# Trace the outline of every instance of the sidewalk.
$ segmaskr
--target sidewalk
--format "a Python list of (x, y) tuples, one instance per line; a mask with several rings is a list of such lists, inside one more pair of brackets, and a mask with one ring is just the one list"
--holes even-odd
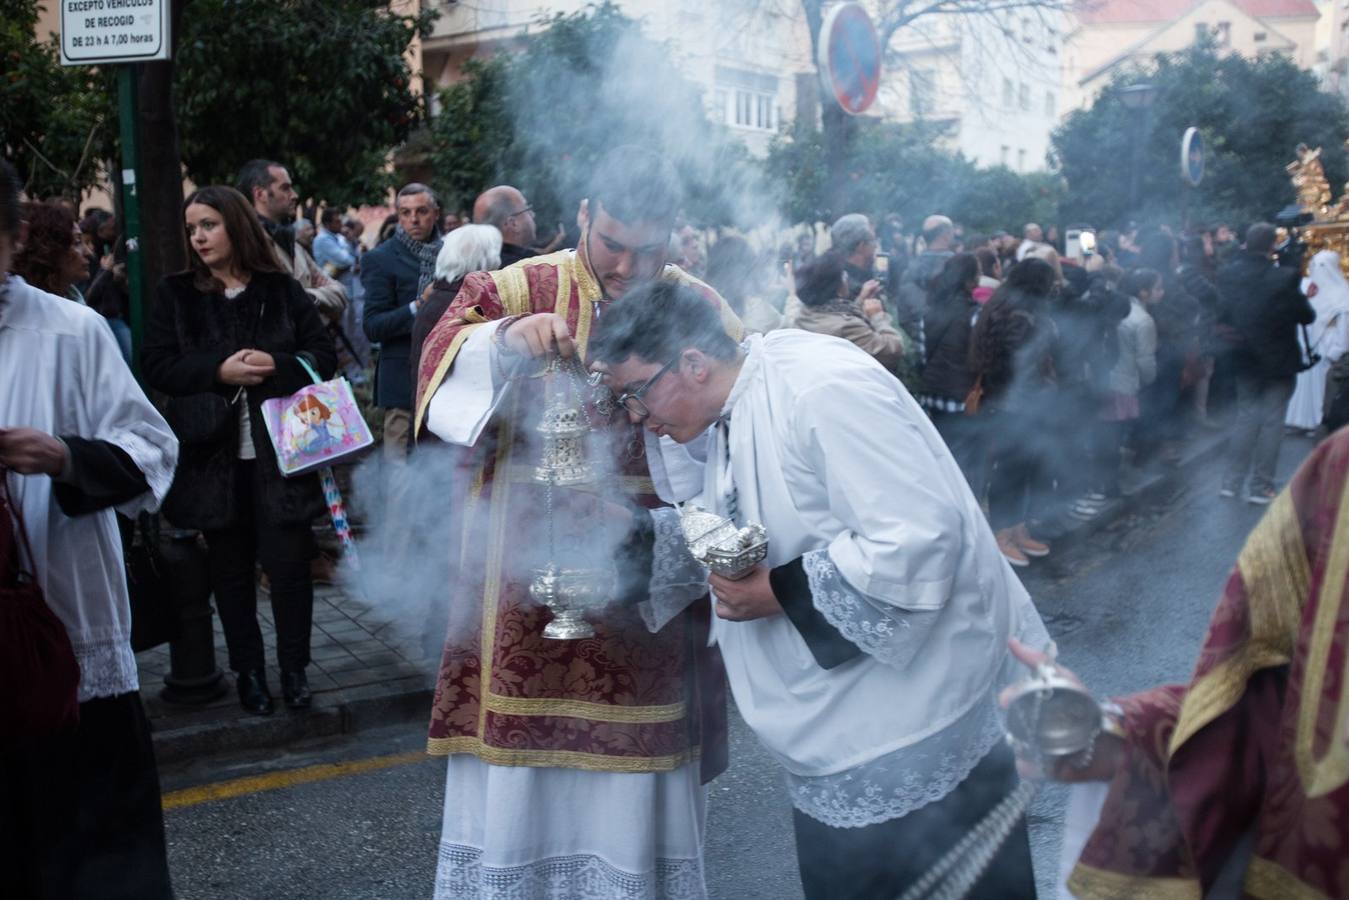
[[(264, 590), (259, 590), (259, 617), (269, 660), (267, 678), (277, 700), (277, 712), (267, 717), (251, 715), (240, 709), (218, 619), (215, 624), (216, 661), (226, 690), (219, 698), (200, 707), (168, 704), (159, 696), (169, 665), (169, 649), (165, 645), (138, 654), (142, 690), (159, 762), (166, 763), (232, 750), (280, 746), (303, 739), (356, 732), (371, 727), (428, 720), (434, 672), (439, 659), (427, 659), (420, 647), (393, 634), (389, 625), (375, 620), (367, 607), (330, 585), (316, 585), (310, 683), (315, 698), (311, 710), (290, 711), (281, 703), (279, 674), (274, 663), (274, 641), (269, 601)], [(1184, 446), (1179, 464), (1128, 472), (1122, 497), (1108, 504), (1097, 517), (1087, 522), (1065, 517), (1058, 530), (1046, 536), (1055, 544), (1056, 556), (1193, 481), (1217, 461), (1226, 445), (1226, 432), (1202, 432)]]
[(268, 657), (267, 678), (276, 701), (277, 711), (271, 716), (248, 715), (239, 704), (218, 618), (215, 622), (216, 665), (222, 672), (223, 695), (206, 705), (188, 706), (167, 703), (159, 696), (171, 658), (167, 644), (137, 654), (141, 690), (160, 764), (228, 750), (255, 749), (418, 719), (429, 719), (433, 673), (438, 660), (427, 660), (419, 647), (393, 634), (389, 624), (375, 621), (363, 603), (346, 597), (335, 585), (316, 584), (309, 680), (314, 700), (310, 710), (288, 710), (282, 703), (269, 598), (264, 588), (259, 589), (258, 616)]

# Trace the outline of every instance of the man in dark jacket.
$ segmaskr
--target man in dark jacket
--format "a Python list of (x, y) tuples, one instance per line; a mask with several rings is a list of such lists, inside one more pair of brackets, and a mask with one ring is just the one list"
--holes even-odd
[(409, 440), (412, 400), (412, 387), (409, 369), (412, 331), (416, 313), (434, 279), (436, 259), (441, 244), (439, 229), (440, 207), (433, 193), (426, 185), (410, 183), (399, 191), (396, 201), (398, 224), (394, 236), (363, 256), (361, 280), (365, 293), (363, 329), (368, 339), (380, 345), (375, 384), (375, 404), (385, 409), (383, 438), (385, 459), (397, 465), (405, 461)]
[(898, 297), (894, 298), (894, 313), (898, 324), (919, 344), (920, 364), (926, 359), (926, 345), (924, 319), (927, 303), (927, 294), (932, 282), (940, 273), (953, 253), (955, 230), (952, 221), (944, 215), (930, 215), (923, 221), (922, 227), (925, 249), (910, 262), (901, 281)]
[(497, 228), (502, 234), (501, 263), (502, 268), (524, 259), (536, 256), (537, 252), (532, 249), (537, 237), (533, 208), (519, 189), (508, 185), (499, 185), (486, 190), (476, 198), (473, 209), (473, 223), (490, 225)]
[(1228, 449), (1227, 466), (1220, 493), (1225, 497), (1235, 497), (1251, 471), (1248, 502), (1264, 505), (1270, 503), (1276, 495), (1273, 479), (1283, 432), (1284, 415), (1303, 361), (1298, 327), (1314, 322), (1315, 314), (1300, 288), (1298, 267), (1279, 267), (1269, 258), (1275, 243), (1275, 227), (1266, 223), (1257, 223), (1248, 230), (1245, 249), (1219, 270), (1216, 286), (1219, 297), (1218, 322), (1231, 341), (1237, 389), (1237, 421)]

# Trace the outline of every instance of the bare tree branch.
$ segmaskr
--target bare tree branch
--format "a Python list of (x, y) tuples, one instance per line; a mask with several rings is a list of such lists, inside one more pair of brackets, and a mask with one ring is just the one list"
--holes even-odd
[(898, 30), (925, 16), (942, 15), (993, 15), (1011, 11), (1033, 9), (1041, 11), (1066, 12), (1078, 5), (1070, 0), (934, 0), (921, 4), (913, 4), (900, 0), (881, 12), (878, 28), (882, 46), (886, 46)]
[(23, 140), (24, 144), (31, 150), (35, 157), (41, 161), (46, 165), (55, 173), (68, 180), (71, 176), (64, 170), (59, 168), (53, 163), (35, 146), (25, 137)]
[(77, 181), (80, 173), (88, 160), (95, 136), (103, 124), (104, 120), (104, 116), (99, 116), (95, 121), (88, 134), (79, 160), (75, 168), (68, 178), (68, 186), (73, 186)]

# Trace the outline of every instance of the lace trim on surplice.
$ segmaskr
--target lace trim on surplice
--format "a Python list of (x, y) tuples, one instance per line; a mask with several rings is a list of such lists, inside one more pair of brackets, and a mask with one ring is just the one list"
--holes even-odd
[(841, 574), (824, 548), (806, 552), (802, 558), (803, 569), (808, 578), (813, 604), (826, 620), (848, 640), (882, 663), (903, 669), (923, 647), (941, 612), (907, 610), (874, 600), (851, 586)]
[(993, 698), (977, 702), (973, 708), (950, 726), (914, 744), (892, 752), (873, 761), (833, 775), (817, 776), (787, 775), (789, 793), (794, 807), (831, 827), (863, 827), (898, 818), (947, 796), (1004, 736)]
[(82, 703), (95, 698), (119, 696), (139, 689), (138, 673), (135, 656), (128, 638), (124, 634), (113, 637), (93, 639), (86, 641), (72, 641), (72, 646), (81, 674), (77, 701)]
[(473, 847), (441, 842), (434, 897), (438, 900), (705, 900), (707, 895), (701, 859), (657, 859), (653, 872), (633, 873), (617, 868), (598, 856), (581, 854), (547, 858), (525, 865), (509, 867), (492, 867), (481, 864), (482, 851)]

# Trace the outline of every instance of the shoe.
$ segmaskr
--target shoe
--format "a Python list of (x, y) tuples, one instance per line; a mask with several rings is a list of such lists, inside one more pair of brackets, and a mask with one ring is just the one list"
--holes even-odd
[(1036, 540), (1030, 536), (1026, 524), (1023, 523), (1012, 529), (1012, 537), (1019, 549), (1027, 556), (1037, 558), (1048, 556), (1050, 552), (1049, 545)]
[(240, 671), (236, 677), (237, 685), (241, 706), (248, 712), (259, 715), (270, 715), (275, 711), (274, 702), (266, 682), (264, 669), (259, 668)]
[(1225, 498), (1234, 498), (1237, 494), (1238, 490), (1238, 486), (1229, 483), (1225, 483), (1220, 487), (1219, 496)]
[(1273, 487), (1265, 487), (1260, 489), (1252, 490), (1245, 499), (1247, 503), (1258, 505), (1268, 505), (1274, 500), (1278, 493)]
[(1102, 512), (1102, 506), (1089, 503), (1085, 501), (1078, 501), (1071, 506), (1069, 510), (1069, 515), (1079, 520), (1086, 521), (1097, 517)]
[(306, 673), (302, 670), (295, 671), (283, 671), (281, 676), (283, 697), (286, 707), (293, 709), (309, 708), (312, 703), (312, 695), (307, 680)]
[(1007, 561), (1014, 566), (1024, 567), (1029, 565), (1029, 559), (1017, 545), (1013, 536), (1013, 529), (1005, 529), (994, 533), (998, 548)]

